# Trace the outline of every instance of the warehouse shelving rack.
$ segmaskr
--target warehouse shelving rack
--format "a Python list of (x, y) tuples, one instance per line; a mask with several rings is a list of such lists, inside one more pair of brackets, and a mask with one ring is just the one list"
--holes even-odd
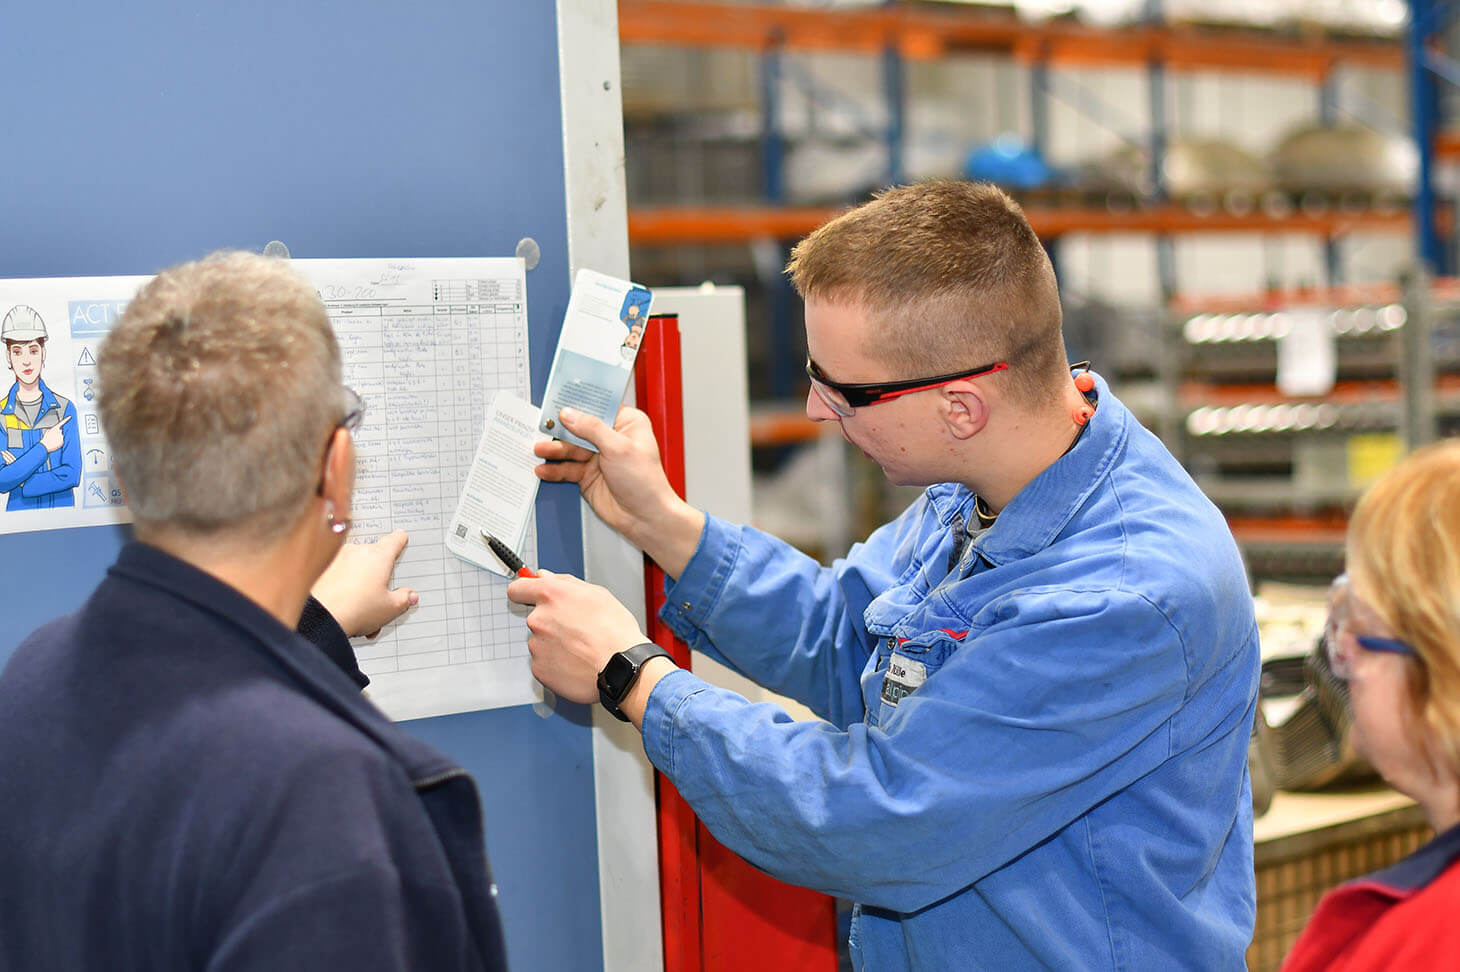
[[(1110, 30), (1061, 21), (1032, 25), (987, 9), (896, 0), (871, 8), (810, 9), (766, 4), (739, 4), (699, 0), (619, 0), (620, 38), (624, 44), (743, 48), (759, 52), (768, 72), (775, 70), (775, 59), (785, 51), (843, 51), (883, 57), (888, 113), (889, 182), (897, 181), (906, 106), (898, 65), (904, 59), (928, 60), (963, 54), (1005, 54), (1025, 64), (1047, 68), (1143, 66), (1158, 71), (1240, 71), (1309, 79), (1322, 87), (1341, 66), (1404, 70), (1407, 54), (1400, 44), (1386, 40), (1281, 37), (1256, 29), (1201, 30), (1152, 24)], [(1244, 216), (1216, 213), (1204, 217), (1175, 206), (1134, 213), (1111, 213), (1101, 209), (1060, 207), (1030, 212), (1031, 220), (1048, 239), (1074, 232), (1308, 231), (1328, 235), (1355, 230), (1407, 232), (1409, 224), (1401, 214), (1388, 212), (1277, 216), (1258, 211)], [(779, 151), (767, 146), (768, 204), (760, 207), (663, 207), (630, 213), (630, 238), (632, 243), (728, 242), (767, 237), (787, 239), (800, 235), (835, 210), (812, 208), (783, 209), (777, 201)], [(762, 84), (765, 115), (775, 115), (773, 84)], [(1164, 120), (1158, 107), (1151, 127), (1158, 142), (1164, 138)], [(764, 138), (774, 141), (773, 125), (764, 124)], [(1037, 99), (1034, 141), (1040, 140)], [(1331, 93), (1324, 92), (1320, 101), (1331, 103)]]
[[(1178, 301), (1171, 309), (1170, 334), (1184, 350), (1175, 402), (1176, 422), (1165, 430), (1168, 443), (1193, 472), (1204, 491), (1223, 509), (1256, 577), (1321, 582), (1341, 571), (1347, 515), (1367, 478), (1401, 452), (1460, 429), (1460, 284), (1454, 278), (1431, 280), (1421, 271), (1404, 285), (1347, 286), (1287, 295)], [(1294, 314), (1317, 314), (1334, 335), (1336, 382), (1322, 395), (1284, 396), (1275, 382), (1277, 348)]]
[[(780, 170), (785, 151), (778, 128), (778, 77), (786, 52), (849, 51), (880, 59), (885, 116), (886, 182), (900, 182), (907, 91), (903, 63), (969, 55), (1000, 55), (1030, 68), (1031, 143), (1043, 144), (1052, 68), (1143, 67), (1150, 86), (1149, 147), (1155, 161), (1166, 143), (1165, 85), (1171, 72), (1241, 72), (1305, 80), (1315, 84), (1315, 119), (1334, 121), (1338, 72), (1351, 67), (1413, 73), (1413, 50), (1400, 41), (1314, 35), (1292, 36), (1255, 28), (1199, 28), (1158, 23), (1159, 2), (1149, 3), (1150, 23), (1108, 30), (1060, 20), (1034, 25), (989, 8), (895, 0), (863, 8), (808, 8), (758, 2), (728, 3), (709, 0), (619, 0), (620, 32), (622, 43), (756, 51), (761, 72), (761, 154), (766, 194), (760, 204), (633, 207), (629, 213), (629, 241), (640, 248), (795, 241), (837, 213), (837, 206), (786, 206)], [(1430, 254), (1426, 237), (1446, 238), (1454, 232), (1452, 212), (1429, 191), (1410, 208), (1386, 205), (1275, 212), (1258, 207), (1247, 213), (1201, 212), (1167, 199), (1159, 191), (1154, 202), (1122, 208), (1028, 197), (1023, 206), (1036, 232), (1048, 242), (1070, 234), (1141, 233), (1157, 238), (1157, 273), (1167, 301), (1179, 301), (1170, 240), (1186, 233), (1310, 234), (1326, 242), (1330, 285), (1340, 284), (1335, 241), (1353, 233), (1417, 234), (1421, 253)], [(1308, 496), (1293, 497), (1292, 488), (1267, 488), (1268, 507), (1233, 506), (1233, 529), (1248, 540), (1295, 551), (1313, 545), (1316, 562), (1329, 560), (1344, 521)], [(1186, 380), (1168, 367), (1155, 377), (1167, 415), (1150, 422), (1182, 453), (1184, 416), (1201, 407), (1277, 404), (1272, 384), (1225, 387)], [(788, 407), (759, 409), (751, 432), (759, 445), (815, 440), (819, 430)], [(772, 312), (773, 396), (789, 400), (797, 379), (783, 294)], [(1378, 424), (1393, 428), (1407, 394), (1392, 368), (1383, 387), (1339, 388), (1337, 393), (1376, 398), (1353, 415), (1385, 414)], [(1460, 135), (1434, 139), (1432, 127), (1426, 144), (1426, 179), (1436, 154), (1460, 153)], [(1451, 270), (1441, 248), (1430, 272)], [(1211, 484), (1220, 501), (1225, 486)]]
[[(623, 44), (745, 49), (759, 53), (761, 70), (761, 149), (765, 191), (763, 204), (751, 206), (659, 206), (629, 211), (629, 240), (636, 246), (742, 243), (761, 240), (794, 241), (836, 213), (835, 207), (786, 207), (781, 170), (784, 150), (778, 124), (777, 80), (785, 52), (851, 52), (881, 58), (885, 109), (886, 183), (901, 182), (906, 110), (904, 62), (977, 54), (1005, 55), (1032, 68), (1032, 144), (1041, 147), (1051, 67), (1144, 67), (1149, 73), (1152, 98), (1150, 133), (1154, 174), (1166, 139), (1165, 80), (1168, 73), (1198, 71), (1247, 72), (1311, 80), (1318, 88), (1317, 115), (1332, 117), (1335, 73), (1345, 66), (1403, 71), (1407, 57), (1402, 43), (1379, 39), (1284, 36), (1257, 29), (1204, 30), (1153, 22), (1159, 4), (1151, 3), (1153, 23), (1108, 30), (1060, 20), (1034, 25), (992, 8), (891, 0), (875, 7), (818, 9), (763, 3), (729, 3), (712, 0), (619, 0), (619, 29)], [(1178, 292), (1169, 245), (1171, 235), (1200, 232), (1310, 233), (1329, 241), (1355, 232), (1410, 233), (1415, 224), (1411, 214), (1392, 208), (1316, 213), (1199, 213), (1160, 199), (1154, 205), (1118, 212), (1086, 205), (1025, 205), (1033, 227), (1047, 241), (1072, 233), (1152, 233), (1158, 238), (1158, 275), (1168, 298)], [(795, 368), (782, 366), (771, 386), (776, 397), (790, 396)], [(1427, 211), (1437, 232), (1448, 231), (1448, 212), (1436, 214), (1432, 196)], [(772, 345), (789, 347), (787, 322), (773, 324)], [(1337, 282), (1337, 256), (1329, 246), (1330, 283)]]

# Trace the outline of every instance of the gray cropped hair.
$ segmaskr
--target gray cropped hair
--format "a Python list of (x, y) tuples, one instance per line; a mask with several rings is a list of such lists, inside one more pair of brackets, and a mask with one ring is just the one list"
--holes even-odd
[(344, 413), (339, 349), (325, 308), (314, 288), (284, 261), (243, 252), (224, 252), (162, 271), (136, 294), (98, 354), (100, 418), (138, 525), (156, 525), (204, 535), (238, 531), (262, 538), (282, 530), (301, 514), (321, 479), (327, 441)]

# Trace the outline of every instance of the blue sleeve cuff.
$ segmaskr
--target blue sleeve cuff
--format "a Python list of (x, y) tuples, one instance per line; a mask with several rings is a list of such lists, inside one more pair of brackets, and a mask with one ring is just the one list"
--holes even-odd
[(692, 645), (704, 640), (698, 635), (708, 622), (729, 580), (741, 550), (740, 529), (707, 513), (705, 526), (695, 551), (680, 577), (666, 585), (666, 603), (658, 615), (679, 638)]
[(709, 686), (688, 670), (678, 669), (664, 677), (654, 687), (647, 702), (641, 726), (642, 741), (646, 755), (657, 769), (673, 778), (674, 764), (673, 753), (676, 720), (680, 711), (690, 698), (702, 692)]

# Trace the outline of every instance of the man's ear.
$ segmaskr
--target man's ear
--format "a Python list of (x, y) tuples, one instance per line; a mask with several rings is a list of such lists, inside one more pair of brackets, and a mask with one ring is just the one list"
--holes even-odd
[(980, 432), (989, 421), (989, 403), (971, 381), (958, 381), (941, 388), (941, 416), (954, 439), (965, 440)]

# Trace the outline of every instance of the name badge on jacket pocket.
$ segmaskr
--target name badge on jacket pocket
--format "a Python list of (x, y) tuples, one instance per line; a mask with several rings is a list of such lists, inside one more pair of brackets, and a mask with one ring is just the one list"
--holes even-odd
[(924, 663), (894, 653), (890, 656), (881, 694), (882, 701), (896, 707), (902, 699), (913, 692), (926, 681), (927, 671)]

